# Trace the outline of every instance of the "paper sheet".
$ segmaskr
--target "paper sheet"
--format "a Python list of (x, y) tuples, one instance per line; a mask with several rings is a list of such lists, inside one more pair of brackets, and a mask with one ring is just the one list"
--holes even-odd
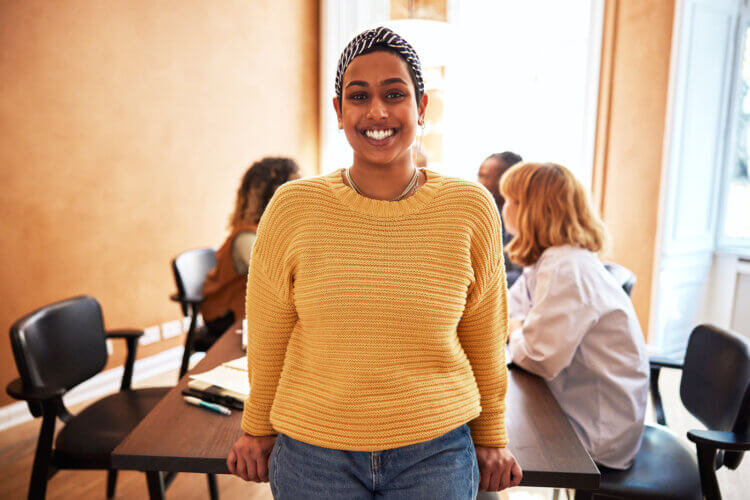
[(248, 371), (247, 356), (242, 356), (242, 357), (223, 363), (222, 366), (246, 372)]

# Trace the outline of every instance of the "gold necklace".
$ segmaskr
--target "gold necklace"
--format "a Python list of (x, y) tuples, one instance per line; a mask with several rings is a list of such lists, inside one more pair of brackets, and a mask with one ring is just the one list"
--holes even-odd
[[(419, 170), (415, 167), (412, 177), (410, 181), (400, 195), (388, 201), (398, 201), (402, 199), (407, 195), (418, 185), (419, 175)], [(348, 183), (356, 193), (361, 195), (366, 196), (356, 185), (351, 177), (349, 168), (344, 170), (344, 176)]]

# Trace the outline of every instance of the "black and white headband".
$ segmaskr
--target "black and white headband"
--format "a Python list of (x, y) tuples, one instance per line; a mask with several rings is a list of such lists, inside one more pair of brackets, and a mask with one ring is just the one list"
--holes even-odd
[(351, 40), (342, 53), (338, 63), (335, 84), (336, 95), (340, 100), (342, 95), (343, 77), (345, 71), (353, 59), (367, 52), (374, 46), (385, 46), (393, 49), (399, 53), (412, 70), (415, 76), (417, 88), (415, 89), (418, 95), (423, 95), (424, 87), (420, 61), (416, 52), (408, 42), (396, 33), (384, 26), (364, 31)]

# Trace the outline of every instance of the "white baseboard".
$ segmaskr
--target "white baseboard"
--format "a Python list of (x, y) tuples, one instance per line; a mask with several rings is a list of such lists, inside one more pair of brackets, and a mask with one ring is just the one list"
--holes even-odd
[(32, 419), (32, 416), (25, 402), (17, 402), (2, 407), (0, 410), (0, 431), (1, 431), (16, 425)]
[[(64, 396), (64, 403), (68, 406), (114, 393), (119, 390), (124, 367), (120, 366), (100, 373), (77, 386)], [(132, 383), (135, 383), (175, 369), (179, 368), (183, 353), (183, 346), (178, 346), (136, 361), (134, 366)], [(25, 402), (18, 402), (0, 407), (0, 431), (30, 420), (33, 418)], [(195, 362), (196, 358), (204, 356), (204, 353), (195, 353), (191, 358), (191, 364)]]

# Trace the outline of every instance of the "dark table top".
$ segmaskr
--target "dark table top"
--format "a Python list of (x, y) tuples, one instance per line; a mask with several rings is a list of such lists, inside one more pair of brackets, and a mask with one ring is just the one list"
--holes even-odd
[[(234, 409), (231, 416), (223, 416), (184, 403), (181, 393), (188, 383), (187, 374), (162, 400), (114, 451), (112, 459), (114, 468), (147, 471), (165, 471), (226, 474), (228, 470), (224, 461), (232, 445), (241, 435), (241, 411)], [(510, 441), (509, 447), (523, 469), (522, 485), (531, 486), (588, 489), (598, 489), (599, 472), (545, 383), (541, 378), (514, 367), (509, 370), (506, 418), (507, 431)], [(240, 337), (236, 332), (238, 323), (222, 336), (190, 373), (206, 371), (224, 362), (244, 355)]]

